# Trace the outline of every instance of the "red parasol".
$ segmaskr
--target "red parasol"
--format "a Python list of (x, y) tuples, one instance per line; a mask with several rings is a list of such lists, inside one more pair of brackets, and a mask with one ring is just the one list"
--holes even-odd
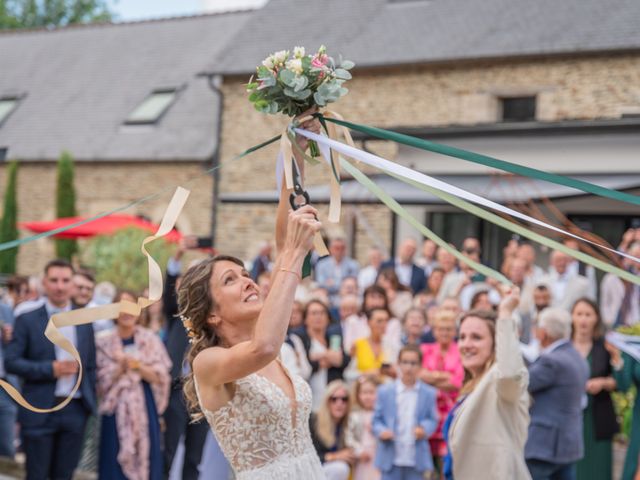
[[(123, 228), (134, 227), (155, 233), (160, 226), (140, 217), (129, 215), (119, 215), (113, 214), (89, 222), (67, 230), (53, 236), (57, 238), (66, 238), (70, 239), (90, 237), (111, 234)], [(18, 223), (21, 228), (27, 229), (35, 233), (40, 233), (67, 226), (85, 220), (85, 217), (66, 217), (50, 221), (22, 222)], [(175, 243), (179, 242), (182, 238), (182, 234), (174, 229), (165, 236), (166, 240)]]

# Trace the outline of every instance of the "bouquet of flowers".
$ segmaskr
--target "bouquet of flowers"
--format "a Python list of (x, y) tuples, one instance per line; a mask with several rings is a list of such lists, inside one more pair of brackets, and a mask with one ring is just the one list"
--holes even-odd
[[(315, 106), (322, 107), (337, 100), (348, 93), (348, 89), (343, 86), (344, 82), (352, 78), (349, 70), (354, 67), (354, 62), (340, 58), (339, 63), (327, 55), (325, 46), (321, 46), (314, 55), (306, 55), (304, 47), (295, 47), (292, 54), (285, 49), (270, 55), (257, 68), (256, 80), (252, 76), (247, 86), (249, 100), (259, 112), (271, 114), (282, 113), (292, 118)], [(316, 142), (310, 142), (311, 156), (319, 156)]]

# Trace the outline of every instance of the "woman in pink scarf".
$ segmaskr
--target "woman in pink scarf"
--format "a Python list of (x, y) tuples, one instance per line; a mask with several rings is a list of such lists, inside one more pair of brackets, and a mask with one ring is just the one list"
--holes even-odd
[(438, 389), (437, 404), (440, 421), (437, 429), (430, 439), (430, 445), (434, 460), (437, 464), (441, 465), (441, 460), (447, 453), (447, 448), (442, 435), (442, 426), (449, 412), (454, 406), (464, 379), (464, 370), (462, 366), (458, 348), (455, 341), (456, 329), (456, 316), (448, 311), (439, 310), (436, 314), (433, 326), (433, 334), (437, 343), (422, 344), (421, 349), (423, 353), (423, 369), (420, 376), (422, 380)]
[[(137, 325), (139, 317), (121, 313), (116, 321), (116, 328), (99, 335), (96, 340), (97, 354), (97, 376), (98, 394), (100, 398), (99, 411), (102, 415), (99, 468), (99, 480), (161, 480), (163, 470), (161, 450), (159, 417), (166, 408), (169, 394), (171, 361), (160, 338), (149, 329)], [(137, 301), (135, 295), (130, 292), (122, 292), (117, 300)]]

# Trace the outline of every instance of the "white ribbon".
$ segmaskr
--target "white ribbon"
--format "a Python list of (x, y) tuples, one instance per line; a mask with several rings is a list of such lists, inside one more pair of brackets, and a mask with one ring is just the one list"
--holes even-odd
[(606, 335), (606, 339), (610, 344), (633, 357), (636, 361), (640, 362), (640, 337), (636, 336), (626, 335), (616, 332), (610, 332)]

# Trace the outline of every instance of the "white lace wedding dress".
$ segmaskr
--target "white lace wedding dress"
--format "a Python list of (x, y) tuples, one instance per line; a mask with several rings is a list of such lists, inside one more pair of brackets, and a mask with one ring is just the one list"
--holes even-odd
[(300, 376), (290, 375), (295, 391), (296, 403), (293, 411), (290, 399), (280, 387), (261, 375), (254, 373), (235, 382), (235, 392), (232, 400), (214, 412), (201, 408), (224, 454), (234, 471), (237, 480), (324, 480), (325, 476), (317, 454), (311, 440), (309, 429), (309, 416), (311, 408), (311, 392), (309, 386)]

